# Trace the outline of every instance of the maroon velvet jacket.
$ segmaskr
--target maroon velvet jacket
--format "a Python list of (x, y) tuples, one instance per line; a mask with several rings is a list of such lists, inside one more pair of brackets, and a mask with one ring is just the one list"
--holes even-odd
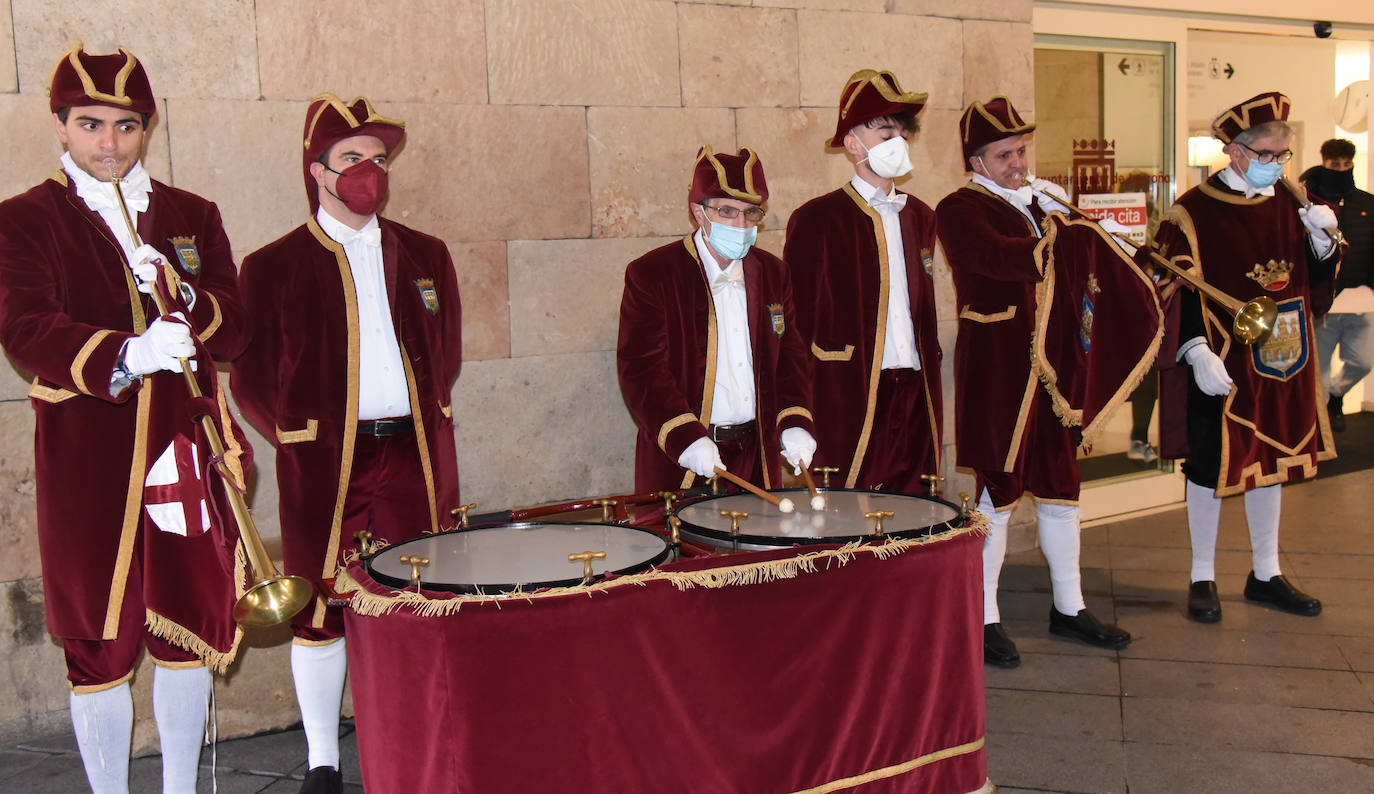
[[(1319, 262), (1311, 250), (1295, 199), (1280, 186), (1273, 197), (1244, 197), (1215, 176), (1184, 194), (1166, 214), (1154, 238), (1157, 249), (1184, 267), (1194, 266), (1206, 282), (1242, 302), (1263, 294), (1280, 303), (1280, 317), (1274, 333), (1264, 343), (1248, 347), (1231, 336), (1231, 314), (1205, 297), (1201, 312), (1183, 312), (1183, 300), (1174, 300), (1169, 316), (1180, 344), (1203, 334), (1210, 348), (1221, 357), (1235, 385), (1221, 411), (1222, 445), (1216, 496), (1226, 496), (1254, 488), (1310, 478), (1316, 474), (1317, 462), (1336, 457), (1315, 355), (1313, 320), (1324, 315), (1332, 300), (1337, 251)], [(1161, 395), (1161, 426), (1184, 426), (1187, 410), (1183, 390), (1165, 389)], [(1159, 365), (1179, 370), (1187, 364), (1174, 364), (1174, 351), (1167, 350)], [(1187, 455), (1172, 443), (1163, 452), (1170, 457)]]
[[(359, 382), (359, 324), (355, 286), (343, 246), (328, 238), (314, 219), (246, 257), (240, 272), (241, 291), (252, 321), (251, 340), (231, 369), (231, 389), (245, 416), (275, 444), (285, 569), (314, 581), (334, 578), (343, 550), (352, 546), (354, 539), (341, 537), (342, 512), (350, 478), (358, 418)], [(458, 474), (450, 394), (461, 365), (461, 307), (453, 262), (443, 241), (379, 217), (387, 292), (406, 373), (420, 459), (427, 476), (430, 524), (416, 527), (416, 533), (451, 527), (450, 511), (460, 505)], [(431, 287), (438, 303), (430, 308), (421, 289)], [(322, 602), (317, 601), (313, 626), (323, 621)]]
[[(654, 250), (627, 265), (620, 315), (617, 366), (623, 397), (639, 429), (636, 444), (636, 490), (641, 492), (691, 487), (695, 475), (679, 466), (676, 460), (689, 445), (706, 435), (714, 389), (718, 339), (714, 304), (692, 234)], [(781, 460), (778, 434), (789, 427), (801, 427), (815, 435), (807, 395), (810, 379), (803, 342), (796, 332), (791, 283), (783, 261), (755, 247), (742, 259), (748, 307), (760, 450), (766, 488), (780, 485)], [(780, 309), (781, 330), (774, 319)]]
[[(203, 652), (196, 639), (233, 654), (206, 633), (235, 636), (231, 615), (233, 581), (210, 571), (186, 571), (169, 560), (149, 537), (138, 543), (146, 467), (170, 440), (156, 427), (165, 400), (184, 406), (187, 388), (180, 373), (156, 372), (112, 397), (109, 391), (114, 366), (123, 343), (144, 330), (157, 313), (149, 297), (138, 293), (118, 242), (99, 214), (89, 210), (60, 170), (52, 178), (0, 205), (0, 342), (18, 368), (35, 375), (29, 394), (35, 413), (35, 479), (48, 630), (57, 637), (76, 639), (114, 639), (121, 610), (129, 609), (128, 588), (141, 586), (133, 571), (142, 570), (144, 600), (150, 624), (173, 622), (191, 634), (167, 637), (177, 644)], [(181, 278), (196, 290), (197, 299), (189, 320), (214, 358), (227, 361), (242, 349), (244, 314), (238, 299), (230, 246), (214, 203), (154, 181), (148, 209), (137, 217), (139, 236), (179, 263), (169, 237), (193, 237), (199, 265), (177, 267)], [(202, 361), (200, 372), (204, 389), (211, 380)]]
[[(794, 211), (789, 219), (784, 257), (791, 269), (798, 310), (798, 329), (815, 360), (812, 405), (824, 418), (818, 423), (816, 465), (838, 467), (846, 487), (855, 487), (868, 449), (882, 364), (881, 350), (886, 329), (889, 264), (881, 218), (847, 182), (842, 188), (809, 201)], [(914, 333), (930, 407), (932, 449), (918, 451), (938, 469), (943, 418), (940, 374), (942, 355), (939, 345), (933, 283), (930, 272), (936, 237), (934, 212), (925, 204), (910, 194), (899, 216)]]
[[(1029, 219), (1011, 204), (973, 182), (941, 199), (936, 210), (940, 239), (951, 267), (959, 310), (954, 367), (956, 406), (955, 422), (959, 464), (983, 472), (1014, 472), (1027, 450), (1022, 449), (1028, 422), (1043, 414), (1031, 409), (1035, 400), (1047, 399), (1031, 366), (1031, 341), (1037, 306), (1037, 287), (1044, 275), (1037, 251), (1044, 243)], [(1035, 206), (1031, 210), (1038, 222), (1044, 214)]]

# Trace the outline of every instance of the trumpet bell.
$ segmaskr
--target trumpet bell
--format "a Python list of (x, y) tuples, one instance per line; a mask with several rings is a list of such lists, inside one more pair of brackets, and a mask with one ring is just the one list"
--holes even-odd
[(1276, 302), (1266, 296), (1260, 296), (1244, 304), (1235, 315), (1232, 329), (1235, 336), (1244, 343), (1252, 345), (1263, 342), (1272, 332), (1276, 324), (1278, 309)]
[(298, 576), (279, 576), (258, 581), (235, 603), (233, 617), (244, 628), (266, 628), (285, 622), (298, 613), (314, 597), (314, 588), (308, 580)]

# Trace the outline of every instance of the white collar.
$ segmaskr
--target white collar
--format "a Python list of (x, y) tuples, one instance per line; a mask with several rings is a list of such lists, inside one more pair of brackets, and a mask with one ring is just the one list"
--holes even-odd
[(1029, 187), (1024, 187), (1019, 190), (1011, 190), (1003, 187), (984, 175), (973, 171), (970, 180), (1016, 206), (1023, 209), (1028, 207), (1031, 199)]
[[(118, 209), (113, 183), (99, 180), (76, 164), (67, 151), (60, 158), (63, 170), (72, 182), (77, 194), (91, 210), (98, 212), (104, 209)], [(120, 190), (127, 206), (133, 212), (146, 211), (151, 190), (151, 179), (138, 160), (121, 181)]]
[(1228, 165), (1219, 175), (1220, 180), (1233, 190), (1244, 193), (1247, 199), (1256, 195), (1273, 196), (1276, 189), (1271, 185), (1264, 188), (1256, 188), (1245, 180), (1244, 176), (1238, 173), (1232, 166)]
[(380, 231), (377, 216), (373, 214), (361, 229), (356, 230), (333, 217), (322, 205), (317, 208), (316, 219), (322, 230), (333, 240), (342, 244), (346, 245), (356, 238), (361, 237), (366, 240), (370, 239), (376, 241), (380, 241)]

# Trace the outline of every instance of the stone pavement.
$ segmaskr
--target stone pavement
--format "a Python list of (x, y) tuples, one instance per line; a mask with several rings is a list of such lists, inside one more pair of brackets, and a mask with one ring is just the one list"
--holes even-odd
[[(1037, 550), (1009, 556), (1002, 580), (1002, 616), (1024, 659), (1017, 670), (987, 669), (989, 772), (1001, 792), (1253, 792), (1374, 791), (1374, 523), (1370, 519), (1373, 470), (1317, 480), (1283, 490), (1282, 567), (1298, 585), (1322, 599), (1326, 609), (1316, 618), (1295, 617), (1244, 602), (1241, 592), (1250, 561), (1241, 500), (1225, 501), (1217, 564), (1224, 619), (1217, 625), (1192, 624), (1183, 616), (1190, 557), (1184, 510), (1178, 509), (1083, 530), (1084, 586), (1090, 608), (1130, 630), (1136, 640), (1121, 653), (1094, 649), (1048, 635), (1049, 581), (1043, 558)], [(218, 742), (214, 759), (219, 793), (297, 792), (304, 772), (304, 735), (296, 730)], [(70, 729), (0, 746), (0, 790), (7, 792), (70, 792), (86, 790)], [(132, 791), (157, 792), (160, 761), (154, 756), (132, 762)], [(346, 722), (343, 767), (348, 792), (361, 792), (352, 724)], [(199, 791), (211, 792), (208, 748)]]

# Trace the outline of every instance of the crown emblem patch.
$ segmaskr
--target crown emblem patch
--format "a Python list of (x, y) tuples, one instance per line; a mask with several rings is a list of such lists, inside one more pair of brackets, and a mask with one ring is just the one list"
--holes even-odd
[(1261, 285), (1266, 291), (1275, 292), (1284, 289), (1290, 283), (1293, 264), (1286, 261), (1276, 261), (1271, 259), (1267, 264), (1257, 264), (1245, 275)]

